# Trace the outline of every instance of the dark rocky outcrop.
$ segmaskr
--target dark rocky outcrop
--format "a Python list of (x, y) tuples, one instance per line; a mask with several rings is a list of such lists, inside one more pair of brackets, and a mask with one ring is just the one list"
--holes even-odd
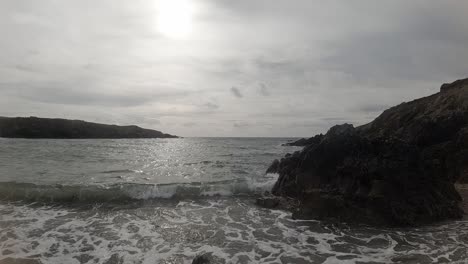
[(4, 117), (0, 117), (0, 137), (15, 138), (63, 138), (68, 139), (91, 138), (107, 138), (111, 139), (120, 138), (176, 138), (177, 136), (166, 134), (159, 131), (141, 128), (137, 126), (124, 126), (110, 125), (87, 122), (78, 120), (55, 119), (31, 117), (18, 117), (12, 118)]
[(283, 144), (283, 146), (297, 146), (301, 147), (313, 144), (320, 142), (324, 135), (320, 134), (318, 135), (317, 135), (308, 139), (302, 138), (296, 141)]
[(293, 216), (300, 218), (334, 218), (349, 222), (361, 222), (396, 225), (417, 225), (440, 220), (460, 218), (463, 213), (460, 207), (461, 198), (453, 183), (466, 181), (468, 173), (468, 79), (442, 85), (441, 92), (433, 95), (396, 106), (385, 111), (371, 123), (356, 128), (349, 124), (334, 126), (323, 136), (315, 137), (303, 149), (274, 162), (268, 171), (279, 173), (279, 177), (272, 191), (275, 195), (295, 198), (301, 203)]

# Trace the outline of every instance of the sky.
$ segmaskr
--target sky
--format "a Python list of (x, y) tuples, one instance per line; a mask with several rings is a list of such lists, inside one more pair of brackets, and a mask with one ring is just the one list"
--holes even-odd
[(408, 0), (339, 0), (321, 1), (315, 0), (75, 0), (0, 0), (0, 116), (30, 116), (66, 118), (124, 125), (134, 124), (185, 137), (198, 136), (306, 137), (326, 132), (332, 125), (346, 123), (361, 125), (372, 120), (388, 107), (438, 92), (441, 84), (468, 77), (468, 1)]

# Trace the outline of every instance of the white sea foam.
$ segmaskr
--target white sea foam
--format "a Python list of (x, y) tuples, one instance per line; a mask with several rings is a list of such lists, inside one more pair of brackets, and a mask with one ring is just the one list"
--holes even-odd
[(35, 204), (27, 205), (16, 203), (0, 203), (0, 246), (5, 254), (0, 260), (5, 257), (26, 258), (37, 255), (43, 263), (79, 263), (79, 259), (91, 258), (90, 263), (94, 262), (101, 263), (113, 257), (121, 260), (125, 263), (190, 263), (196, 255), (208, 252), (228, 263), (353, 263), (361, 262), (382, 263), (398, 262), (404, 259), (419, 263), (444, 262), (463, 263), (468, 254), (468, 222), (462, 221), (436, 226), (401, 230), (360, 227), (336, 226), (316, 221), (296, 221), (291, 219), (289, 213), (281, 210), (271, 210), (254, 207), (252, 198), (229, 198), (210, 198), (193, 201), (183, 200), (179, 202), (161, 201), (143, 205), (114, 207), (110, 210), (103, 207), (40, 206)]
[(266, 191), (271, 191), (278, 178), (279, 175), (275, 173), (269, 173), (264, 176), (265, 177), (257, 178), (252, 178), (248, 180), (247, 181), (249, 189), (253, 191), (258, 193), (262, 193)]

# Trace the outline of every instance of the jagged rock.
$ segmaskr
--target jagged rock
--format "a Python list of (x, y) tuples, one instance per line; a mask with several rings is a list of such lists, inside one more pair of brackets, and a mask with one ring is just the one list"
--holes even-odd
[(159, 131), (141, 128), (137, 126), (124, 126), (110, 125), (87, 122), (79, 120), (53, 119), (45, 118), (29, 117), (25, 118), (21, 117), (12, 118), (4, 117), (0, 117), (0, 137), (15, 138), (68, 138), (72, 139), (77, 138), (177, 138), (177, 136), (166, 134)]
[(267, 169), (266, 173), (277, 173), (278, 171), (279, 166), (280, 162), (279, 160), (275, 159), (268, 169)]
[(393, 107), (385, 111), (371, 123), (355, 128), (349, 124), (334, 126), (324, 135), (314, 136), (314, 143), (305, 146), (303, 150), (284, 157), (278, 162), (274, 162), (269, 170), (279, 173), (279, 177), (272, 191), (274, 195), (293, 197), (301, 202), (295, 213), (295, 217), (314, 218), (337, 218), (343, 221), (351, 221), (400, 225), (414, 225), (447, 219), (461, 218), (463, 212), (459, 206), (461, 198), (454, 187), (455, 182), (467, 181), (468, 176), (468, 79), (442, 85), (439, 93)]
[(302, 138), (296, 141), (283, 144), (283, 146), (297, 146), (301, 147), (318, 143), (320, 142), (323, 136), (324, 135), (320, 134), (318, 135), (317, 135), (308, 139)]

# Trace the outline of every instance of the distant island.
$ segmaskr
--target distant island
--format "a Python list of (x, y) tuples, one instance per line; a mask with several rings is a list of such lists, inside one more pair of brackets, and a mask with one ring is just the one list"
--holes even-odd
[(123, 126), (103, 124), (88, 122), (80, 120), (55, 119), (49, 118), (26, 117), (0, 117), (0, 137), (11, 138), (29, 138), (84, 139), (108, 139), (131, 138), (177, 138), (177, 136), (166, 134), (156, 130), (146, 129), (133, 125), (127, 126)]

